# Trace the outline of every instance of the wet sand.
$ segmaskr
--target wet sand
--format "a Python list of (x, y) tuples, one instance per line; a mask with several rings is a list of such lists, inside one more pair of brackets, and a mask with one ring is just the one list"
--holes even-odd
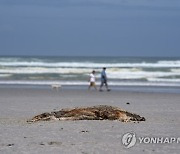
[[(161, 143), (157, 144), (136, 142), (134, 146), (128, 149), (122, 144), (122, 137), (125, 133), (130, 132), (136, 133), (136, 137), (176, 137), (176, 138), (180, 137), (180, 94), (149, 92), (147, 92), (114, 91), (108, 92), (97, 92), (94, 90), (90, 91), (82, 89), (64, 89), (57, 91), (50, 88), (23, 88), (7, 87), (0, 87), (0, 153), (15, 153), (19, 154), (24, 153), (79, 153), (85, 154), (98, 153), (114, 153), (112, 154), (126, 153), (179, 153), (180, 147), (178, 143)], [(94, 105), (107, 105), (116, 106), (133, 113), (138, 114), (146, 118), (146, 122), (132, 123), (134, 122), (126, 123), (118, 121), (110, 121), (106, 120), (98, 121), (48, 121), (29, 124), (25, 121), (39, 114), (46, 112), (57, 111), (63, 108), (68, 108), (84, 106), (92, 106)]]

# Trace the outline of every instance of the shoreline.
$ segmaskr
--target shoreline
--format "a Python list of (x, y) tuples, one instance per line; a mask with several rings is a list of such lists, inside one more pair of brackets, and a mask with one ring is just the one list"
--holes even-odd
[[(171, 93), (180, 94), (180, 87), (172, 86), (142, 86), (144, 85), (138, 86), (131, 85), (113, 86), (109, 85), (109, 87), (112, 91), (131, 92), (135, 92), (158, 93)], [(0, 84), (0, 88), (15, 88), (19, 89), (23, 88), (34, 89), (52, 89), (52, 85), (43, 85), (25, 84)], [(64, 89), (65, 90), (88, 90), (88, 84), (86, 85), (62, 85), (58, 84), (61, 86), (58, 90)], [(99, 89), (99, 85), (97, 85), (98, 90)], [(91, 88), (91, 90), (96, 90), (92, 88)], [(106, 91), (104, 86), (104, 91)]]

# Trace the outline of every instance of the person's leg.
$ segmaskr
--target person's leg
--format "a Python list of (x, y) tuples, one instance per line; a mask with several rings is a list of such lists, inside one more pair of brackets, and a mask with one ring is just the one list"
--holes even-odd
[(108, 86), (107, 82), (105, 82), (106, 90), (109, 91), (111, 90), (109, 89)]
[(99, 91), (102, 91), (102, 89), (104, 82), (102, 80), (101, 83)]
[(92, 85), (91, 81), (90, 84), (88, 88), (89, 91)]
[(94, 83), (94, 87), (97, 91), (96, 83)]
[(95, 89), (96, 90), (97, 90), (95, 82), (94, 81), (93, 86)]
[(107, 91), (108, 89), (108, 85), (106, 81), (104, 83), (105, 85)]

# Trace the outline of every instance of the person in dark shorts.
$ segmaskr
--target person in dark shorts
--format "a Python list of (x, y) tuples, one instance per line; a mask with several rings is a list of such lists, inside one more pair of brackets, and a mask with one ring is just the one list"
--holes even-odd
[(99, 91), (103, 91), (102, 88), (104, 84), (105, 86), (107, 91), (111, 91), (110, 90), (108, 87), (107, 81), (106, 68), (104, 67), (101, 73), (101, 83)]

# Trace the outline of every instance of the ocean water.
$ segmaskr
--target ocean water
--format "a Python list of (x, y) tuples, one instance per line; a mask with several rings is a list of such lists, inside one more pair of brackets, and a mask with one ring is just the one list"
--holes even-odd
[(103, 67), (107, 68), (108, 83), (112, 86), (163, 86), (180, 87), (180, 58), (167, 58), (153, 57), (149, 58), (139, 57), (8, 57), (4, 57), (0, 56), (0, 84), (6, 84), (11, 85), (15, 84), (28, 85), (49, 85), (58, 83), (62, 85), (88, 85), (89, 74), (90, 74), (92, 70), (96, 70), (96, 78), (97, 84), (100, 84), (100, 73)]

